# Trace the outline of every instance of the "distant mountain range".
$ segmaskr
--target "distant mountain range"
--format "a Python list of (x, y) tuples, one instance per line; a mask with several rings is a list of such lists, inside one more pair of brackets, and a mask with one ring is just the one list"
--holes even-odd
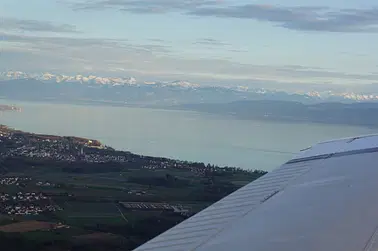
[(237, 117), (241, 119), (254, 119), (313, 122), (338, 124), (359, 125), (373, 127), (378, 127), (378, 102), (370, 102), (376, 99), (371, 95), (362, 100), (369, 102), (356, 102), (348, 96), (330, 94), (326, 97), (313, 93), (300, 94), (261, 89), (251, 89), (240, 87), (231, 88), (202, 86), (185, 81), (161, 82), (144, 82), (140, 83), (134, 78), (105, 78), (93, 76), (73, 76), (55, 75), (47, 73), (38, 75), (30, 75), (20, 72), (1, 73), (0, 90), (0, 98), (13, 100), (32, 101), (42, 101), (68, 103), (100, 105), (132, 106), (187, 110)]
[(80, 75), (60, 75), (49, 73), (26, 73), (18, 71), (0, 72), (0, 96), (4, 98), (26, 100), (53, 100), (63, 102), (87, 102), (136, 105), (172, 105), (192, 103), (225, 103), (242, 100), (272, 100), (295, 101), (305, 103), (334, 102), (378, 101), (378, 95), (372, 94), (336, 93), (329, 91), (320, 93), (315, 91), (303, 93), (292, 93), (261, 88), (250, 88), (243, 86), (232, 86), (228, 87), (212, 86), (202, 86), (198, 84), (180, 80), (168, 82), (140, 81), (133, 77), (101, 77), (93, 75), (86, 76)]
[(50, 83), (78, 83), (82, 84), (99, 85), (109, 85), (113, 86), (124, 85), (137, 85), (141, 84), (146, 85), (157, 85), (161, 87), (170, 86), (174, 86), (186, 88), (195, 88), (200, 87), (200, 85), (191, 83), (187, 81), (183, 81), (179, 80), (170, 82), (148, 82), (146, 81), (141, 83), (136, 80), (136, 78), (132, 77), (123, 78), (119, 77), (103, 77), (92, 75), (85, 76), (83, 75), (76, 75), (72, 76), (68, 75), (58, 75), (50, 73), (28, 73), (17, 71), (9, 71), (7, 72), (0, 72), (0, 80), (31, 79), (39, 80), (40, 81)]
[(100, 104), (125, 105), (150, 106), (167, 106), (192, 103), (225, 103), (239, 100), (260, 99), (285, 100), (292, 100), (309, 103), (321, 100), (317, 97), (307, 95), (291, 94), (283, 92), (279, 92), (260, 90), (248, 91), (230, 88), (214, 87), (199, 87), (184, 81), (176, 81), (169, 83), (139, 84), (107, 84), (85, 83), (74, 81), (69, 81), (56, 83), (51, 80), (39, 80), (32, 78), (27, 78), (23, 79), (5, 80), (0, 81), (0, 98), (19, 100), (31, 101), (35, 100), (39, 101), (44, 100), (60, 102)]

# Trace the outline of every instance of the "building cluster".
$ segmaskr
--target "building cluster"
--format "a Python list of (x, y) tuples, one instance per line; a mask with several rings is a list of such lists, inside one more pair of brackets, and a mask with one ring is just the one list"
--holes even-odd
[(19, 135), (15, 135), (14, 133), (10, 132), (8, 128), (1, 126), (0, 129), (0, 142), (12, 141), (14, 143), (18, 145), (22, 145), (24, 143), (25, 139)]
[(10, 185), (14, 185), (18, 186), (21, 184), (19, 183), (30, 181), (31, 179), (32, 178), (15, 177), (0, 177), (0, 185), (5, 185), (9, 186)]
[(5, 132), (0, 130), (0, 142), (12, 142), (12, 148), (0, 152), (0, 158), (15, 157), (26, 157), (50, 160), (70, 162), (83, 161), (90, 163), (97, 163), (118, 162), (122, 163), (128, 161), (127, 156), (115, 156), (107, 154), (86, 154), (84, 148), (95, 148), (100, 149), (104, 147), (92, 147), (92, 141), (90, 140), (86, 143), (74, 143), (62, 138), (57, 137), (49, 138), (42, 137), (38, 138), (37, 137), (29, 139), (25, 138), (22, 134)]
[(170, 160), (160, 161), (152, 160), (145, 164), (141, 168), (152, 170), (164, 169), (169, 168), (183, 169), (187, 169), (194, 173), (195, 175), (200, 176), (204, 176), (207, 169), (206, 169), (202, 167), (197, 167), (193, 165), (193, 163), (185, 161), (174, 160)]
[(127, 192), (129, 193), (127, 194), (139, 196), (145, 195), (148, 193), (145, 191), (135, 190), (131, 190)]
[(183, 207), (180, 205), (176, 205), (176, 206), (168, 204), (169, 203), (162, 203), (142, 202), (120, 202), (122, 206), (127, 209), (150, 210), (157, 210), (176, 211), (182, 209), (183, 211)]
[(41, 193), (35, 193), (33, 192), (29, 193), (25, 193), (19, 192), (13, 195), (5, 193), (0, 194), (0, 203), (1, 201), (0, 209), (0, 213), (4, 214), (13, 215), (38, 215), (45, 212), (51, 212), (61, 210), (58, 206), (51, 204), (49, 198)]
[(2, 151), (0, 150), (0, 159), (10, 157), (25, 157), (49, 160), (57, 161), (72, 162), (80, 161), (90, 163), (130, 163), (137, 164), (138, 167), (150, 170), (172, 168), (183, 169), (187, 169), (199, 176), (204, 176), (209, 169), (202, 164), (170, 159), (155, 158), (132, 154), (128, 152), (120, 152), (95, 149), (93, 148), (90, 139), (86, 144), (85, 141), (79, 143), (62, 138), (53, 136), (27, 137), (22, 133), (10, 133), (7, 131), (2, 131), (0, 127), (0, 142), (7, 141), (13, 146)]
[(164, 211), (171, 212), (183, 215), (184, 216), (189, 216), (193, 213), (190, 210), (179, 204), (175, 205), (173, 205), (166, 203), (162, 203), (142, 202), (120, 202), (120, 204), (126, 209), (131, 210), (135, 210), (156, 211)]
[(7, 194), (5, 193), (0, 195), (0, 201), (5, 202), (9, 201), (14, 202), (34, 202), (48, 199), (48, 197), (47, 197), (41, 193), (33, 193), (35, 192), (30, 193), (26, 193), (18, 192), (17, 194), (13, 195)]
[(38, 181), (37, 183), (36, 181), (36, 186), (45, 187), (54, 187), (57, 185), (55, 184), (50, 182), (46, 182)]
[(53, 205), (8, 205), (3, 209), (1, 210), (3, 214), (14, 215), (38, 215), (47, 212), (54, 212), (61, 209)]
[(81, 161), (82, 160), (83, 160), (88, 163), (106, 163), (110, 162), (125, 163), (130, 161), (130, 159), (126, 156), (105, 155), (95, 154), (87, 154), (83, 153)]
[(2, 153), (2, 157), (6, 158), (7, 157), (27, 157), (43, 159), (61, 161), (73, 162), (77, 159), (75, 155), (63, 152), (58, 148), (50, 147), (46, 146), (44, 147), (40, 147), (24, 145), (20, 147), (12, 149), (4, 153)]

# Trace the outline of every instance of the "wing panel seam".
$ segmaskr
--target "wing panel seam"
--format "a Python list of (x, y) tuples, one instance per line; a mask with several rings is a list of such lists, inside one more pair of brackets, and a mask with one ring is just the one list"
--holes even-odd
[[(226, 225), (214, 234), (212, 235), (211, 235), (203, 241), (193, 248), (189, 250), (191, 251), (195, 251), (196, 250), (205, 244), (212, 238), (217, 236), (218, 235), (230, 226), (232, 223), (228, 224), (224, 224)], [(305, 165), (307, 166), (307, 170), (299, 174), (299, 175), (292, 179), (288, 181), (286, 185), (284, 186), (276, 193), (274, 195), (282, 191), (287, 187), (294, 181), (305, 174), (309, 172), (313, 169), (313, 166), (311, 165)], [(256, 209), (256, 207), (254, 207), (249, 210), (248, 210), (239, 217), (242, 218), (252, 211)], [(264, 201), (259, 204), (260, 205), (262, 204), (266, 201)]]

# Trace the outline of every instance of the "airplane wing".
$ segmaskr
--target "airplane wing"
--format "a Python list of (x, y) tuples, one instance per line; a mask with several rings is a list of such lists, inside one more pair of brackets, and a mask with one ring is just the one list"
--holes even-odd
[(378, 135), (372, 135), (338, 140), (321, 143), (302, 151), (294, 158), (273, 171), (238, 190), (195, 215), (139, 247), (135, 251), (277, 251), (318, 251), (322, 250), (343, 251), (367, 251), (378, 250)]

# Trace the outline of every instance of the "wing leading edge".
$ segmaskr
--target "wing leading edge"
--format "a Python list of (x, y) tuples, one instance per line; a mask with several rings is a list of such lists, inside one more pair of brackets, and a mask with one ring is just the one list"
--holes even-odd
[(376, 180), (378, 176), (378, 136), (368, 136), (344, 139), (321, 143), (305, 150), (293, 159), (259, 179), (245, 186), (181, 223), (139, 247), (135, 251), (225, 251), (233, 250), (244, 251), (250, 250), (263, 251), (288, 251), (299, 250), (314, 251), (322, 250), (345, 251), (362, 251), (377, 250), (378, 246), (378, 196), (374, 195), (378, 188)]

